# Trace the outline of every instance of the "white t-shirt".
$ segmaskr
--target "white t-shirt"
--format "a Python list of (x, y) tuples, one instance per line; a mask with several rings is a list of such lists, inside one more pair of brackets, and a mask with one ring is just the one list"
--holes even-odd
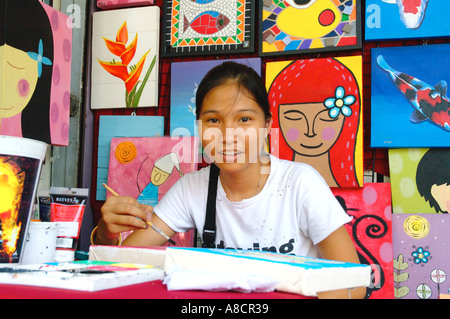
[[(278, 159), (271, 155), (271, 164), (269, 177), (261, 192), (251, 198), (236, 202), (228, 200), (219, 178), (216, 202), (216, 247), (268, 251), (314, 257), (319, 257), (315, 245), (324, 239), (338, 228), (351, 220), (334, 196), (327, 184), (317, 171), (307, 164)], [(202, 235), (205, 219), (210, 167), (205, 167), (198, 171), (187, 174), (177, 181), (154, 208), (155, 213), (172, 229), (177, 232), (185, 232), (196, 227), (198, 232)]]

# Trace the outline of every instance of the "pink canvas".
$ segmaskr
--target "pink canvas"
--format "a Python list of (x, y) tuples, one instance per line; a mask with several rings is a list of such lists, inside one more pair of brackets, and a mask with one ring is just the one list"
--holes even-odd
[[(0, 24), (0, 32), (4, 33), (5, 44), (4, 49), (5, 59), (0, 76), (4, 86), (0, 96), (0, 134), (4, 135), (29, 138), (45, 142), (52, 145), (67, 146), (69, 139), (70, 95), (72, 51), (72, 29), (71, 20), (64, 14), (47, 5), (37, 1), (26, 0), (19, 2), (9, 1), (4, 7), (6, 19), (2, 20)], [(20, 28), (12, 27), (20, 24)]]
[(49, 17), (51, 23), (54, 42), (54, 51), (53, 72), (50, 105), (50, 122), (51, 144), (56, 145), (67, 146), (69, 141), (70, 98), (71, 80), (72, 39), (72, 21), (64, 14), (47, 5), (43, 5)]
[[(141, 203), (153, 206), (164, 196), (173, 184), (185, 174), (197, 170), (198, 164), (198, 137), (137, 137), (135, 138), (112, 138), (108, 177), (108, 186), (120, 195), (134, 197)], [(185, 234), (176, 234), (173, 239), (179, 246), (193, 246), (193, 230)], [(113, 195), (107, 192), (107, 197)]]
[(390, 183), (365, 183), (363, 188), (331, 188), (334, 194), (344, 208), (348, 215), (352, 216), (353, 220), (346, 224), (346, 228), (355, 244), (359, 257), (361, 263), (368, 264), (372, 267), (372, 280), (371, 284), (367, 289), (367, 293), (366, 298), (375, 299), (390, 299), (394, 297), (393, 265), (392, 222), (391, 195)]
[(97, 6), (102, 9), (110, 9), (128, 7), (144, 5), (152, 5), (154, 4), (154, 0), (97, 0)]

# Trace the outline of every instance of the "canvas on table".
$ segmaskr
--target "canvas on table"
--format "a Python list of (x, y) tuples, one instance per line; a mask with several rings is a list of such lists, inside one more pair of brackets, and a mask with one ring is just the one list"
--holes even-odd
[(150, 107), (158, 106), (158, 86), (160, 11), (158, 6), (148, 6), (95, 12), (93, 15), (92, 60), (91, 109)]
[(274, 0), (261, 1), (260, 10), (259, 43), (260, 55), (266, 56), (344, 50), (361, 48), (361, 14), (360, 1), (344, 0), (318, 0), (314, 1)]
[(406, 148), (450, 147), (450, 100), (447, 94), (447, 83), (450, 79), (449, 75), (450, 55), (450, 45), (445, 44), (437, 45), (375, 48), (371, 50), (372, 61), (371, 70), (372, 83), (371, 94), (371, 147)]
[(450, 2), (446, 1), (424, 0), (366, 0), (365, 40), (384, 40), (397, 39), (418, 38), (447, 37), (450, 33), (450, 26), (448, 23), (448, 13), (450, 10)]
[(269, 95), (269, 100), (273, 121), (270, 137), (270, 152), (283, 159), (307, 163), (314, 167), (324, 178), (330, 187), (361, 187), (363, 183), (362, 154), (363, 150), (362, 131), (362, 116), (363, 110), (361, 94), (362, 82), (362, 57), (357, 55), (352, 57), (327, 58), (274, 62), (266, 63), (266, 85)]

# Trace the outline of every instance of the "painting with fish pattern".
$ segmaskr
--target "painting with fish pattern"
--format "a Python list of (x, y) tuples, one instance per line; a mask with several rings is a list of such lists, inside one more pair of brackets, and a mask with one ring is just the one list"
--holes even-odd
[(331, 51), (354, 49), (361, 47), (361, 14), (360, 1), (346, 0), (264, 0), (260, 6), (259, 43), (261, 56)]
[(448, 13), (450, 9), (450, 1), (408, 0), (366, 0), (365, 31), (365, 40), (384, 40), (414, 38), (447, 37), (450, 33), (450, 25), (448, 22)]
[(448, 71), (450, 63), (450, 44), (439, 44), (437, 45), (429, 45), (377, 48), (371, 50), (372, 61), (371, 118), (371, 147), (401, 148), (434, 147), (450, 147), (450, 100), (447, 93), (447, 83), (450, 79)]
[(162, 43), (162, 56), (201, 55), (229, 53), (231, 49), (234, 53), (243, 52), (254, 52), (254, 24), (255, 1), (245, 0), (166, 0), (164, 4), (163, 12), (164, 16), (164, 31)]

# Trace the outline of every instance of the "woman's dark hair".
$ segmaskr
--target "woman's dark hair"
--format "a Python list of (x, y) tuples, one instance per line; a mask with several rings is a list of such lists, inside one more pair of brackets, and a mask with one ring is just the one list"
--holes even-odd
[[(24, 0), (18, 1), (8, 0), (6, 3), (1, 5), (0, 18), (5, 27), (1, 29), (0, 45), (5, 44), (26, 52), (38, 52), (39, 42), (42, 41), (43, 47), (43, 55), (53, 62), (53, 40), (52, 27), (48, 16), (41, 3), (41, 2), (33, 0)], [(41, 76), (37, 83), (35, 91), (28, 104), (22, 112), (22, 136), (50, 143), (51, 140), (49, 127), (50, 97), (53, 66), (43, 66)]]
[(447, 213), (441, 210), (438, 203), (431, 194), (431, 189), (434, 184), (438, 186), (443, 184), (450, 185), (450, 152), (446, 149), (441, 149), (437, 148), (435, 149), (429, 149), (421, 159), (417, 167), (416, 176), (416, 182), (417, 188), (421, 196), (423, 196), (426, 201), (428, 201), (430, 206), (438, 212)]
[(196, 115), (198, 120), (201, 112), (203, 101), (206, 95), (214, 88), (224, 84), (237, 84), (240, 88), (244, 88), (252, 96), (255, 101), (263, 110), (266, 120), (271, 118), (270, 108), (269, 105), (267, 91), (261, 78), (255, 70), (243, 64), (230, 61), (227, 61), (211, 69), (205, 76), (199, 84), (196, 95)]

